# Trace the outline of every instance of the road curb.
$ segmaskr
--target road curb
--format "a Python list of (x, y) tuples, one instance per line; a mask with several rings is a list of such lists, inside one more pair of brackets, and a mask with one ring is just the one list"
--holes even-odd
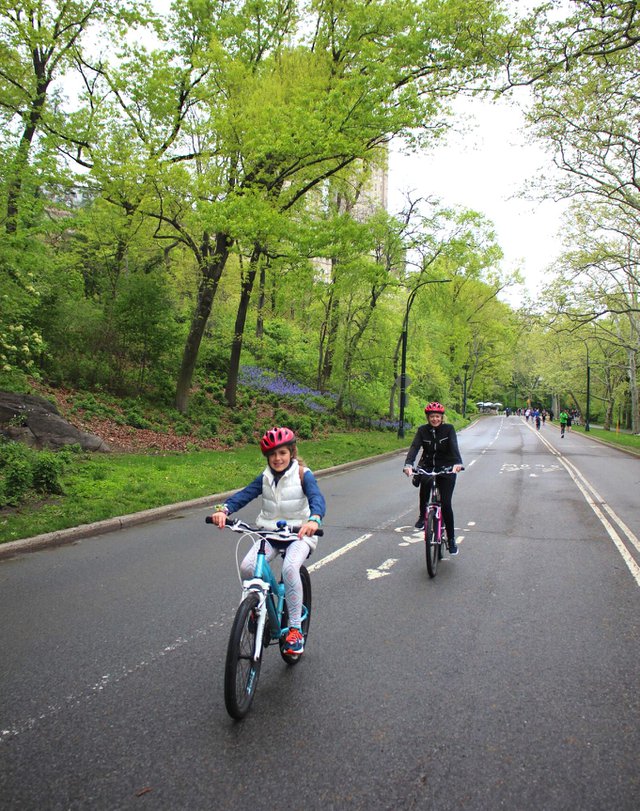
[[(223, 501), (241, 488), (201, 497), (191, 500), (153, 508), (135, 513), (91, 523), (0, 544), (0, 560), (52, 547), (71, 543), (90, 537), (102, 535), (169, 516), (186, 509), (206, 507)], [(379, 455), (349, 462), (314, 472), (317, 479), (395, 456), (406, 455), (407, 448), (388, 452)]]

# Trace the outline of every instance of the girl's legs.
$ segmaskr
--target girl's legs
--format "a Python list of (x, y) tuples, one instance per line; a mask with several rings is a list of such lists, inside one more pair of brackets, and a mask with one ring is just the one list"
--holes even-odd
[[(240, 564), (241, 576), (243, 580), (252, 578), (254, 573), (259, 546), (256, 542), (251, 548)], [(275, 557), (278, 551), (267, 541), (265, 544), (266, 560), (270, 563)]]
[(300, 568), (310, 553), (310, 546), (304, 540), (296, 540), (288, 545), (282, 567), (282, 573), (285, 590), (285, 597), (287, 602), (290, 627), (300, 628), (303, 596), (302, 582), (300, 574)]

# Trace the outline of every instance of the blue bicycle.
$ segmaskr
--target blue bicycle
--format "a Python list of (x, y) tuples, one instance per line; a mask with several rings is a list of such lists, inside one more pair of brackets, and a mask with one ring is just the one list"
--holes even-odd
[[(288, 527), (285, 521), (279, 522), (277, 531), (254, 528), (238, 519), (226, 527), (241, 534), (238, 544), (246, 537), (259, 545), (253, 578), (242, 582), (242, 597), (231, 628), (226, 657), (224, 687), (225, 705), (229, 715), (235, 719), (242, 719), (250, 709), (257, 687), (264, 648), (277, 641), (284, 661), (291, 666), (297, 664), (301, 655), (286, 653), (286, 636), (288, 632), (288, 613), (282, 577), (276, 578), (266, 558), (265, 545), (267, 540), (279, 550), (279, 554), (284, 558), (286, 547), (282, 545), (297, 538), (298, 528)], [(305, 642), (308, 634), (312, 604), (310, 574), (303, 565), (300, 570), (303, 589), (303, 605), (301, 629)], [(213, 523), (211, 517), (207, 516), (206, 523)], [(320, 529), (316, 535), (323, 535)]]

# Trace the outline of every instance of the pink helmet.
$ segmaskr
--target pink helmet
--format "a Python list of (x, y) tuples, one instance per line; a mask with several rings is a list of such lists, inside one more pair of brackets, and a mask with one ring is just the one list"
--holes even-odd
[(285, 445), (294, 445), (296, 441), (296, 437), (293, 431), (286, 427), (273, 427), (265, 433), (260, 442), (260, 447), (263, 454), (266, 455), (278, 448)]
[(445, 411), (445, 407), (440, 403), (436, 401), (434, 401), (427, 404), (424, 409), (425, 413), (427, 416), (431, 413), (436, 413), (444, 415)]

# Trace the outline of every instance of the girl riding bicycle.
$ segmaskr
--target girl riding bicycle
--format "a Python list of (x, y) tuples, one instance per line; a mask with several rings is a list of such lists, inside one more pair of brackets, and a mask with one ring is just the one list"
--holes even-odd
[[(286, 640), (287, 646), (283, 653), (300, 654), (304, 651), (304, 639), (300, 629), (303, 591), (299, 568), (317, 545), (316, 533), (325, 514), (326, 504), (313, 473), (298, 459), (295, 433), (286, 427), (274, 427), (266, 432), (260, 442), (261, 451), (267, 457), (267, 466), (251, 483), (228, 499), (224, 505), (217, 505), (211, 519), (218, 527), (223, 528), (229, 515), (239, 510), (258, 496), (262, 496), (262, 506), (256, 522), (256, 527), (276, 530), (278, 522), (284, 520), (291, 526), (299, 526), (298, 539), (282, 543), (286, 549), (282, 570), (290, 627)], [(253, 546), (241, 563), (242, 579), (252, 578), (256, 561), (257, 546)], [(266, 542), (267, 561), (272, 561), (278, 553), (277, 542)]]
[[(422, 449), (422, 455), (419, 463), (420, 467), (431, 470), (452, 466), (452, 474), (438, 476), (436, 480), (440, 491), (442, 506), (442, 514), (449, 543), (449, 553), (455, 556), (458, 552), (455, 537), (454, 515), (452, 508), (452, 496), (456, 481), (456, 475), (463, 467), (454, 426), (444, 422), (445, 407), (440, 402), (431, 402), (424, 408), (428, 423), (419, 427), (405, 459), (403, 471), (408, 477), (412, 475), (414, 463), (419, 450)], [(423, 529), (425, 511), (431, 488), (431, 481), (425, 477), (420, 481), (420, 513), (415, 524), (416, 529)]]

